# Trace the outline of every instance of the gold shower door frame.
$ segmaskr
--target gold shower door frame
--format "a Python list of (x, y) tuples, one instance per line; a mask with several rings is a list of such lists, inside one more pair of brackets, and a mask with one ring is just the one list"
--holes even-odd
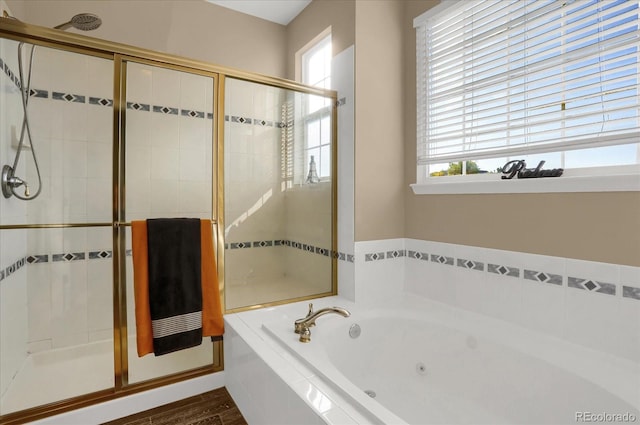
[[(114, 324), (114, 387), (56, 402), (0, 416), (0, 424), (24, 423), (185, 380), (221, 371), (224, 367), (222, 341), (214, 341), (212, 365), (194, 369), (129, 385), (128, 378), (125, 243), (125, 232), (130, 223), (125, 221), (125, 181), (126, 77), (128, 63), (138, 63), (211, 77), (213, 81), (213, 86), (212, 183), (212, 218), (216, 246), (222, 308), (225, 313), (224, 291), (224, 124), (225, 76), (314, 95), (324, 96), (332, 99), (332, 254), (337, 252), (337, 95), (335, 91), (311, 87), (287, 80), (219, 66), (204, 62), (57, 30), (26, 24), (16, 20), (0, 19), (0, 37), (28, 43), (112, 60), (114, 68), (113, 81), (113, 153), (112, 222), (98, 223), (79, 223), (0, 225), (0, 229), (37, 229), (83, 227), (111, 227), (113, 238), (113, 302)], [(337, 295), (337, 255), (332, 255), (332, 288), (330, 295)]]

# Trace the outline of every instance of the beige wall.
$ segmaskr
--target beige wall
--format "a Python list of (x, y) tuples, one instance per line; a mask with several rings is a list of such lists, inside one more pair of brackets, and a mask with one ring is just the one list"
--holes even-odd
[(216, 64), (278, 77), (284, 77), (286, 64), (286, 27), (208, 3), (202, 0), (85, 0), (81, 2), (72, 0), (8, 0), (7, 4), (17, 18), (32, 24), (50, 27), (66, 22), (75, 14), (83, 12), (95, 13), (103, 19), (103, 26), (85, 34), (94, 37), (205, 61)]
[(355, 8), (356, 2), (352, 0), (313, 0), (287, 27), (287, 73), (286, 78), (295, 79), (295, 54), (303, 47), (328, 27), (331, 26), (333, 57), (355, 43)]
[(404, 145), (403, 140), (403, 100), (402, 21), (403, 1), (356, 1), (355, 99), (355, 241), (402, 237), (404, 228), (404, 179), (402, 174)]

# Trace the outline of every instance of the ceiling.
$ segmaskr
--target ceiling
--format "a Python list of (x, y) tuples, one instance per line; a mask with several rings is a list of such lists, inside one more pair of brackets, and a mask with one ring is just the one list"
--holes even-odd
[(283, 25), (286, 25), (298, 15), (312, 0), (207, 0), (208, 2), (243, 13), (258, 17), (267, 20)]

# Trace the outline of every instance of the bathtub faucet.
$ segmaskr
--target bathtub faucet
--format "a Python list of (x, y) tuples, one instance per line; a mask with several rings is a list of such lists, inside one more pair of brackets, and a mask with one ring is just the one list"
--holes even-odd
[(332, 307), (324, 308), (314, 312), (312, 302), (309, 305), (309, 310), (306, 317), (299, 319), (294, 322), (295, 328), (295, 333), (300, 334), (300, 342), (309, 342), (311, 334), (309, 328), (315, 325), (317, 318), (324, 315), (332, 313), (338, 314), (344, 317), (349, 317), (351, 313), (347, 310), (339, 307)]

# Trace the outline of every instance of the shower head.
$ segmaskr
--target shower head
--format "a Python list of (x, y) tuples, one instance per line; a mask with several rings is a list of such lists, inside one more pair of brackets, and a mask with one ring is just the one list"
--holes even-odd
[(82, 13), (76, 15), (72, 17), (70, 21), (54, 27), (54, 29), (58, 29), (65, 30), (71, 27), (84, 31), (88, 31), (97, 29), (102, 23), (101, 18), (96, 15), (88, 13)]

